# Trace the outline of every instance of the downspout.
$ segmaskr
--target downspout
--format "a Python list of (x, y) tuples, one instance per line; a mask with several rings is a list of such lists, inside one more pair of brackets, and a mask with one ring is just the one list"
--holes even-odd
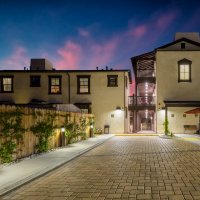
[(124, 74), (124, 134), (125, 132), (125, 126), (126, 122), (125, 124), (126, 120), (126, 106), (125, 101), (126, 103), (125, 92), (125, 86), (126, 88), (125, 81), (125, 71)]
[(72, 103), (71, 102), (70, 97), (70, 87), (71, 89), (70, 84), (70, 76), (69, 72), (67, 72), (68, 80), (68, 104)]

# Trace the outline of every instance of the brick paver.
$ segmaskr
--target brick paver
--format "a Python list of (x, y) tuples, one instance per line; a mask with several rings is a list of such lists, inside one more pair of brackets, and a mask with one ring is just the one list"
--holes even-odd
[(94, 149), (80, 157), (51, 172), (40, 178), (6, 195), (1, 199), (32, 200), (77, 200), (84, 199), (82, 200), (92, 199), (96, 200), (115, 199), (143, 200), (150, 199), (186, 200), (195, 199), (200, 199), (200, 146), (184, 141), (172, 139), (164, 139), (152, 136), (142, 137), (138, 136), (134, 137), (126, 137), (118, 136), (111, 139), (102, 145)]

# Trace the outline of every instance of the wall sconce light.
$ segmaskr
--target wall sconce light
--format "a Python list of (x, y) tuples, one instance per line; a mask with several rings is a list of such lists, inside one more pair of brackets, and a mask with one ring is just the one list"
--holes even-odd
[(119, 105), (118, 107), (117, 105), (116, 110), (122, 110), (122, 109)]

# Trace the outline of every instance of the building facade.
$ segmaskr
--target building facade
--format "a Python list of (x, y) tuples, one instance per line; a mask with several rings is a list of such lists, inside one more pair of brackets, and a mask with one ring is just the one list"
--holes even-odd
[(0, 70), (0, 104), (13, 104), (34, 106), (47, 107), (54, 107), (60, 105), (75, 105), (84, 112), (93, 113), (95, 117), (95, 127), (104, 130), (105, 126), (109, 127), (109, 132), (114, 133), (121, 133), (129, 131), (129, 122), (130, 120), (128, 108), (129, 85), (131, 82), (131, 75), (129, 70), (114, 70), (106, 68), (105, 70), (55, 70), (52, 66), (52, 64), (44, 59), (31, 59), (30, 71), (26, 69), (22, 70)]
[(136, 79), (136, 86), (135, 90), (136, 92), (134, 97), (130, 97), (129, 103), (129, 107), (133, 112), (132, 122), (134, 127), (134, 131), (147, 130), (151, 130), (160, 133), (164, 133), (164, 128), (163, 123), (168, 119), (170, 132), (177, 133), (182, 133), (195, 132), (196, 130), (185, 129), (186, 127), (199, 126), (199, 121), (198, 114), (186, 114), (186, 111), (193, 109), (200, 106), (200, 96), (199, 89), (200, 81), (199, 77), (200, 71), (200, 44), (199, 33), (177, 33), (174, 41), (161, 47), (155, 49), (154, 51), (131, 58)]

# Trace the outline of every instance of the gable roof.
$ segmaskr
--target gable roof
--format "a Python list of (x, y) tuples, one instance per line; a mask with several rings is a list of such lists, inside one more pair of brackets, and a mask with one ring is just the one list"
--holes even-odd
[(155, 53), (155, 51), (150, 51), (152, 52), (148, 52), (137, 56), (131, 57), (131, 60), (134, 72), (136, 75), (136, 72), (137, 68), (141, 68), (140, 67), (148, 69), (154, 69)]
[(181, 38), (165, 45), (159, 47), (154, 50), (161, 50), (173, 45), (181, 42), (188, 42), (189, 43), (197, 46), (200, 47), (200, 43), (189, 39), (187, 38)]

